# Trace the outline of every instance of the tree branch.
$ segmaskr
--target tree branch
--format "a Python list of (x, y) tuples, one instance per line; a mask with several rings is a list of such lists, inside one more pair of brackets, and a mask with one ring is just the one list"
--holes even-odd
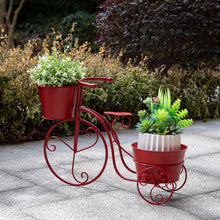
[(6, 1), (8, 0), (0, 0), (0, 25), (3, 25), (4, 23), (4, 21), (6, 13)]
[(9, 30), (10, 28), (10, 19), (12, 11), (13, 5), (13, 0), (10, 0), (10, 3), (6, 18), (6, 28), (7, 26)]
[(8, 49), (12, 46), (13, 42), (13, 35), (16, 23), (17, 23), (17, 19), (20, 12), (26, 0), (21, 0), (21, 1), (18, 7), (14, 13), (13, 20), (12, 19), (12, 24), (9, 30), (8, 39), (7, 49)]

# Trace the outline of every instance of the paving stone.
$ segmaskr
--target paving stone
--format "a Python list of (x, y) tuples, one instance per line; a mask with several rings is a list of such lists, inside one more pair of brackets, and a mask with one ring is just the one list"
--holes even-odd
[(218, 198), (216, 198), (206, 194), (202, 194), (202, 195), (193, 196), (185, 199), (181, 199), (177, 201), (175, 201), (175, 203), (171, 201), (170, 204), (171, 205), (193, 215), (197, 216), (203, 219), (215, 219), (220, 217), (220, 199)]
[(29, 142), (21, 144), (13, 145), (9, 145), (1, 146), (0, 149), (0, 161), (4, 161), (12, 159), (22, 158), (31, 156), (35, 155), (42, 155), (43, 150), (42, 145), (43, 147), (43, 141), (37, 141), (33, 142)]
[(188, 158), (200, 156), (213, 153), (218, 153), (220, 150), (219, 145), (220, 147), (220, 140), (209, 137), (203, 135), (197, 134), (190, 135), (186, 134), (183, 134), (181, 138), (181, 142), (187, 146), (188, 146), (188, 150), (187, 148), (185, 157)]
[(34, 208), (26, 209), (25, 212), (26, 214), (30, 214), (35, 217), (42, 220), (51, 219), (55, 220), (62, 219), (97, 220), (101, 220), (106, 219), (110, 220), (117, 219), (133, 219), (142, 220), (149, 219), (154, 220), (163, 219), (168, 220), (173, 219), (186, 220), (184, 219), (198, 220), (199, 218), (195, 216), (181, 210), (167, 206), (154, 206), (147, 203), (143, 200), (141, 200), (135, 195), (131, 193), (126, 193), (122, 190), (119, 190), (110, 192), (95, 194), (90, 196), (86, 198), (73, 199), (69, 202), (63, 201), (58, 202), (40, 206)]
[[(208, 155), (200, 156), (201, 157), (191, 158), (187, 159), (186, 163), (188, 168), (192, 170), (197, 171), (201, 173), (203, 173), (207, 175), (218, 177), (220, 178), (220, 152), (218, 153)], [(213, 165), (214, 166), (210, 166), (210, 161)]]
[(215, 132), (211, 131), (208, 131), (200, 133), (201, 136), (205, 136), (216, 140), (220, 141), (220, 130), (218, 126), (218, 131), (216, 128)]
[[(188, 128), (182, 138), (183, 142), (189, 147), (186, 153), (185, 163), (188, 173), (188, 178), (185, 186), (181, 189), (173, 194), (172, 199), (162, 206), (150, 205), (141, 198), (137, 191), (136, 182), (126, 181), (118, 176), (113, 168), (110, 148), (108, 144), (109, 156), (106, 168), (101, 176), (93, 183), (79, 187), (70, 186), (55, 177), (46, 165), (43, 154), (43, 141), (35, 142), (31, 142), (19, 145), (0, 146), (0, 220), (31, 220), (66, 219), (93, 220), (130, 219), (135, 220), (156, 219), (174, 220), (197, 219), (220, 219), (219, 210), (220, 191), (219, 162), (220, 144), (219, 146), (220, 119), (205, 123), (197, 122)], [(87, 172), (92, 179), (97, 175), (97, 170), (101, 168), (104, 160), (104, 147), (99, 143), (97, 147), (78, 153), (75, 168), (75, 173), (78, 179), (83, 171)], [(73, 181), (72, 172), (72, 151), (59, 141), (55, 153), (51, 153), (49, 159), (54, 170), (66, 180)], [(123, 144), (128, 151), (132, 152), (131, 143), (137, 141), (137, 132), (134, 130), (123, 130), (123, 133), (119, 132)], [(119, 152), (116, 152), (116, 165), (125, 178), (136, 179), (136, 175), (127, 171), (120, 162)], [(132, 158), (125, 156), (128, 165), (134, 169), (134, 163)], [(88, 143), (83, 136), (79, 136), (82, 146), (88, 146)], [(73, 137), (69, 137), (64, 139), (71, 145)], [(148, 194), (150, 190), (145, 190)]]
[(62, 194), (45, 187), (35, 186), (29, 186), (31, 187), (26, 187), (12, 190), (4, 191), (6, 192), (1, 192), (0, 197), (0, 202), (10, 207), (19, 208), (24, 209), (30, 207), (34, 207), (40, 205), (45, 204), (56, 201), (63, 200), (66, 198)]
[(41, 168), (46, 167), (46, 164), (44, 158), (41, 156), (36, 156), (34, 157), (27, 157), (23, 158), (4, 161), (1, 161), (0, 164), (0, 170), (5, 171), (11, 173), (16, 173), (22, 171), (26, 171)]
[[(46, 185), (44, 186), (55, 184), (60, 185), (63, 183), (58, 179), (57, 179), (49, 169), (48, 166), (47, 168), (37, 169), (30, 170), (22, 172), (20, 172), (16, 175), (23, 179), (33, 183), (35, 185)], [(55, 170), (62, 176), (66, 173), (63, 173), (63, 169), (59, 169), (59, 168)]]
[(18, 209), (10, 207), (6, 205), (0, 203), (0, 220), (35, 220), (37, 219), (28, 214), (22, 213), (21, 209)]
[[(107, 165), (103, 173), (99, 178), (98, 180), (109, 185), (110, 185), (115, 188), (126, 189), (136, 193), (137, 191), (135, 182), (127, 181), (126, 181), (117, 175), (113, 167), (111, 159), (107, 160)], [(84, 162), (80, 163), (76, 168), (78, 178), (79, 176), (80, 178), (80, 172), (87, 172), (90, 178), (90, 180), (98, 175), (98, 172), (102, 170), (103, 164), (103, 160), (91, 160), (93, 161)], [(118, 156), (116, 159), (118, 164), (118, 168), (123, 176), (126, 178), (132, 179), (136, 179), (136, 174), (134, 174), (128, 171), (123, 168), (123, 165), (118, 163), (120, 159)], [(67, 165), (62, 165), (64, 166), (59, 166), (67, 170), (70, 170), (70, 167)], [(130, 167), (134, 168), (134, 163), (132, 160), (127, 164), (131, 166)]]
[(206, 194), (220, 199), (220, 190), (215, 190), (212, 192)]
[(183, 194), (190, 196), (195, 195), (211, 192), (215, 190), (219, 190), (220, 188), (220, 178), (212, 176), (207, 175), (199, 172), (193, 171), (189, 169), (187, 171), (188, 173), (188, 177), (185, 185), (181, 190), (180, 192)]
[(184, 129), (184, 133), (187, 134), (194, 134), (210, 132), (214, 135), (217, 132), (215, 131), (219, 132), (220, 128), (219, 129), (220, 123), (220, 118), (215, 119), (204, 122), (202, 121), (194, 121), (193, 124), (185, 128)]
[(0, 187), (0, 192), (3, 191), (11, 190), (12, 189), (16, 189), (29, 186), (33, 185), (34, 184), (30, 182), (23, 179), (21, 178), (23, 177), (17, 177), (6, 173), (2, 171), (0, 171), (0, 178), (1, 182)]
[[(87, 197), (91, 195), (92, 194), (97, 193), (97, 189), (104, 192), (109, 190), (111, 189), (106, 186), (103, 185), (105, 184), (98, 184), (96, 181), (95, 183), (95, 187), (92, 187), (90, 186), (94, 184), (91, 184), (87, 186), (73, 186), (65, 184), (61, 185), (63, 186), (52, 185), (52, 187), (50, 184), (50, 189), (52, 189), (56, 192), (58, 192), (63, 195), (68, 197), (68, 199), (72, 198)], [(93, 189), (94, 188), (96, 189)]]

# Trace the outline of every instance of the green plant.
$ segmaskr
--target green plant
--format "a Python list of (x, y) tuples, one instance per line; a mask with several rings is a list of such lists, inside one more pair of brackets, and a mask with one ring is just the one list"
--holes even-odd
[(58, 86), (60, 87), (66, 85), (70, 85), (77, 84), (79, 79), (83, 78), (84, 74), (84, 69), (81, 62), (78, 61), (72, 62), (70, 57), (64, 57), (63, 53), (61, 56), (55, 48), (50, 55), (46, 53), (43, 57), (39, 57), (39, 61), (37, 66), (33, 68), (29, 71), (33, 80), (37, 85), (44, 86), (50, 85), (54, 86)]
[[(30, 41), (22, 47), (16, 47), (6, 51), (7, 39), (1, 29), (0, 31), (0, 132), (0, 144), (18, 143), (24, 141), (44, 139), (47, 131), (55, 122), (42, 119), (42, 115), (39, 97), (36, 85), (30, 78), (28, 70), (36, 66), (39, 58), (36, 54), (38, 50), (41, 56), (46, 53), (50, 54), (50, 48), (53, 46), (66, 57), (70, 57), (74, 61), (81, 61), (85, 67), (86, 76), (104, 76), (113, 78), (113, 82), (97, 82), (97, 88), (93, 89), (85, 87), (83, 91), (83, 105), (87, 106), (102, 114), (105, 110), (116, 111), (125, 111), (132, 112), (132, 117), (131, 119), (133, 127), (139, 120), (138, 111), (145, 108), (145, 104), (141, 102), (147, 97), (153, 97), (158, 95), (154, 93), (159, 87), (163, 88), (165, 86), (171, 90), (172, 100), (181, 99), (181, 109), (190, 108), (189, 117), (195, 120), (207, 120), (220, 117), (220, 68), (211, 69), (206, 66), (202, 66), (194, 70), (183, 69), (177, 66), (171, 68), (166, 77), (158, 68), (155, 72), (148, 70), (144, 59), (137, 66), (133, 66), (130, 61), (124, 66), (120, 61), (120, 56), (114, 57), (106, 55), (106, 49), (101, 47), (99, 53), (93, 53), (90, 47), (85, 43), (79, 46), (76, 39), (74, 46), (72, 44), (71, 35), (64, 39), (59, 33), (54, 30), (44, 38), (40, 48), (38, 44), (38, 39)], [(73, 134), (73, 125), (68, 123), (66, 124), (61, 124), (55, 135), (69, 135)], [(100, 127), (91, 115), (82, 113), (82, 117), (87, 120), (90, 120)], [(179, 111), (178, 102), (174, 102), (171, 106), (174, 112)], [(154, 108), (157, 108), (158, 103), (154, 101)], [(62, 53), (65, 49), (67, 53)]]
[(151, 99), (153, 98), (148, 98), (143, 101), (150, 110), (150, 114), (148, 114), (146, 110), (143, 110), (139, 111), (140, 122), (136, 126), (138, 131), (144, 133), (148, 132), (150, 133), (166, 135), (167, 134), (179, 134), (183, 132), (183, 128), (193, 123), (193, 119), (184, 119), (188, 113), (188, 110), (186, 109), (180, 111), (180, 103), (181, 103), (180, 99), (177, 99), (171, 106), (171, 98), (170, 91), (168, 88), (164, 93), (161, 88), (160, 88), (158, 92), (158, 97)]
[(74, 44), (75, 38), (78, 38), (79, 40), (79, 44), (81, 44), (85, 42), (86, 41), (90, 42), (94, 48), (95, 44), (94, 46), (96, 36), (95, 33), (95, 27), (93, 24), (93, 23), (95, 19), (95, 13), (90, 14), (90, 13), (83, 11), (76, 11), (78, 12), (74, 13), (68, 15), (64, 17), (60, 25), (60, 32), (61, 32), (63, 36), (67, 36), (73, 25), (74, 22), (75, 26), (74, 24), (73, 41)]

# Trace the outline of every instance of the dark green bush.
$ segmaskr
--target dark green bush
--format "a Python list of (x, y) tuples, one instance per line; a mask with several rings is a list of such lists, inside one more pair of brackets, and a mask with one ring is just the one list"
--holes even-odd
[[(89, 13), (95, 13), (97, 10), (97, 6), (103, 1), (101, 0), (50, 0), (46, 0), (48, 1), (42, 0), (27, 0), (25, 3), (23, 8), (19, 16), (19, 22), (24, 22), (28, 20), (28, 21), (32, 23), (31, 21), (36, 18), (40, 15), (43, 15), (44, 17), (45, 18), (49, 16), (65, 16), (68, 14), (70, 14), (80, 10), (85, 11)], [(18, 5), (20, 0), (16, 0), (14, 4), (15, 9)]]
[(95, 37), (96, 37), (95, 32), (95, 28), (93, 24), (93, 23), (95, 19), (95, 13), (91, 14), (87, 12), (83, 11), (78, 11), (78, 12), (71, 14), (68, 15), (64, 17), (60, 25), (60, 32), (61, 32), (63, 36), (67, 36), (74, 23), (75, 23), (73, 35), (73, 41), (74, 43), (76, 37), (77, 38), (79, 39), (79, 44), (81, 44), (87, 41), (91, 42), (94, 47)]
[[(62, 30), (66, 29), (66, 26), (62, 27), (61, 24), (62, 20), (69, 15), (73, 15), (77, 13), (77, 11), (81, 11), (81, 15), (86, 16), (88, 22), (90, 23), (87, 28), (84, 23), (81, 32), (78, 24), (77, 27), (78, 34), (76, 35), (80, 35), (80, 41), (86, 40), (93, 41), (95, 40), (95, 35), (92, 31), (91, 21), (88, 20), (93, 16), (92, 23), (95, 19), (93, 14), (97, 12), (97, 6), (103, 1), (101, 0), (65, 0), (32, 0), (25, 2), (24, 6), (19, 15), (14, 37), (15, 45), (24, 45), (28, 39), (36, 38), (37, 35), (39, 39), (45, 37), (48, 32), (53, 28), (57, 29), (61, 28)], [(14, 10), (16, 9), (20, 1), (21, 0), (15, 0), (14, 3)], [(81, 23), (83, 20), (78, 17), (77, 22)], [(85, 34), (83, 31), (86, 29)]]
[(107, 0), (99, 6), (100, 10), (96, 18), (97, 36), (97, 41), (98, 45), (104, 44), (114, 54), (119, 53), (121, 49), (125, 50), (124, 59), (133, 58), (141, 59), (142, 55), (150, 57), (150, 67), (155, 68), (165, 63), (167, 69), (174, 64), (179, 64), (184, 68), (187, 66), (195, 67), (200, 66), (201, 62), (211, 66), (219, 64), (220, 56), (220, 46), (219, 42), (220, 34), (220, 30), (219, 26), (220, 20), (218, 12), (219, 10), (219, 1), (213, 0), (184, 0), (167, 0), (163, 1), (143, 0)]

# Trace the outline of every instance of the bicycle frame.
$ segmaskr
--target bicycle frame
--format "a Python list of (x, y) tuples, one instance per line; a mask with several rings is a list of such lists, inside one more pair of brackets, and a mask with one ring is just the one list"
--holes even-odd
[[(127, 155), (133, 160), (134, 156), (122, 147), (116, 132), (113, 127), (114, 121), (119, 117), (125, 117), (128, 121), (127, 125), (124, 124), (124, 121), (121, 122), (122, 127), (127, 128), (129, 127), (131, 122), (129, 116), (131, 116), (131, 113), (125, 112), (103, 112), (106, 114), (115, 116), (110, 123), (107, 119), (97, 112), (82, 105), (83, 93), (83, 87), (85, 86), (93, 88), (96, 88), (96, 84), (88, 83), (84, 81), (96, 80), (107, 81), (112, 81), (112, 78), (100, 77), (88, 77), (78, 81), (78, 92), (75, 116), (74, 118), (66, 119), (59, 121), (52, 126), (47, 133), (45, 138), (44, 145), (44, 154), (46, 162), (49, 168), (54, 175), (59, 179), (65, 183), (74, 186), (80, 186), (89, 184), (95, 181), (101, 176), (105, 169), (107, 163), (108, 157), (108, 148), (107, 143), (101, 131), (92, 123), (82, 118), (80, 113), (85, 112), (96, 118), (106, 133), (110, 146), (113, 166), (115, 171), (118, 176), (127, 181), (137, 182), (137, 188), (139, 193), (144, 200), (152, 204), (162, 204), (168, 201), (172, 197), (173, 192), (181, 188), (185, 183), (187, 177), (186, 172), (184, 165), (183, 166), (183, 170), (185, 173), (185, 180), (183, 184), (177, 189), (176, 183), (174, 183), (168, 173), (160, 168), (151, 165), (147, 165), (147, 167), (138, 178), (131, 179), (124, 176), (119, 170), (117, 166), (114, 147), (114, 142), (118, 147), (119, 153), (121, 161), (125, 169), (134, 174), (136, 174), (136, 171), (132, 170), (126, 163), (123, 156), (123, 152)], [(102, 168), (101, 169), (96, 176), (90, 179), (89, 175), (86, 171), (81, 172), (81, 179), (78, 179), (75, 174), (75, 164), (76, 154), (91, 148), (96, 145), (99, 140), (99, 137), (103, 143), (105, 151), (105, 156)], [(56, 144), (49, 144), (49, 142), (54, 139), (57, 139), (67, 146), (73, 153), (72, 160), (72, 171), (71, 169), (73, 180), (75, 182), (71, 182), (58, 175), (53, 168), (48, 158), (47, 152), (56, 152)], [(55, 136), (50, 136), (51, 132), (60, 124), (67, 121), (71, 121), (75, 122), (75, 129), (74, 134), (73, 147), (66, 143), (62, 138)], [(151, 178), (151, 182), (154, 182), (154, 178), (151, 174), (151, 169), (158, 169), (169, 181), (163, 186), (155, 182), (150, 192), (150, 201), (144, 197), (140, 189), (140, 186), (144, 186), (148, 184), (142, 181), (142, 176), (147, 176)], [(86, 136), (90, 136), (92, 134), (88, 131), (93, 131), (96, 135), (96, 140), (91, 145), (78, 150), (78, 142), (80, 130), (80, 123), (88, 124), (88, 127), (85, 131)], [(157, 194), (155, 198), (160, 197), (160, 201), (156, 201), (152, 196), (152, 192), (156, 187), (170, 193), (169, 197), (165, 200), (161, 194)], [(171, 188), (167, 187), (170, 183)]]

